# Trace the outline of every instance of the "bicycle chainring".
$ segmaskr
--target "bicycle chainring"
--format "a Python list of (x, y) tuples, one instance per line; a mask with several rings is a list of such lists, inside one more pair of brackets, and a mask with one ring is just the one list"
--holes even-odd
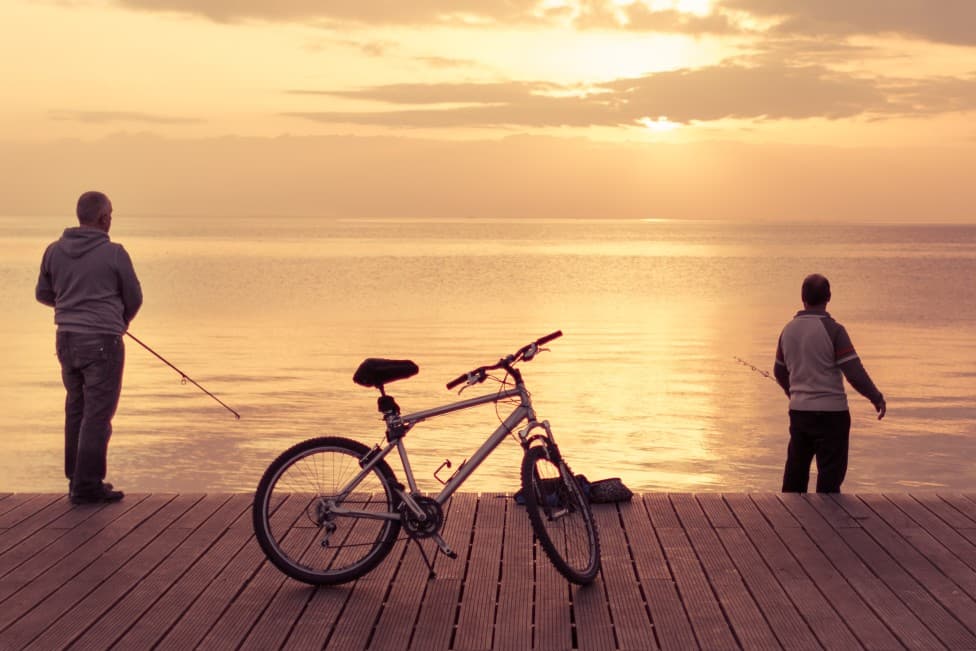
[(401, 517), (402, 525), (409, 535), (416, 538), (427, 538), (439, 532), (444, 522), (443, 510), (441, 504), (429, 497), (414, 497), (415, 502), (425, 512), (426, 520), (420, 520), (405, 504), (401, 506)]

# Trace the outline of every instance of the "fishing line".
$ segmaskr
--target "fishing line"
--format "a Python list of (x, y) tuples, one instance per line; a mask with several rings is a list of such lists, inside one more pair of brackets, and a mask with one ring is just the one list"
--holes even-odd
[(767, 371), (761, 369), (737, 356), (734, 356), (733, 359), (737, 362), (747, 367), (766, 378), (772, 380), (770, 381), (776, 382), (776, 379)]
[(241, 417), (240, 414), (218, 398), (212, 393), (206, 389), (146, 344), (136, 337), (127, 331), (125, 334), (175, 371), (180, 374), (182, 383), (190, 382), (234, 415), (238, 421)]

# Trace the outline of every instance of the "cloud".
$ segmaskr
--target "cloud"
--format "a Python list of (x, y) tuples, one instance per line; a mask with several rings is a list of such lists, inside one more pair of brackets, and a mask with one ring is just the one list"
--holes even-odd
[(976, 45), (976, 3), (971, 0), (831, 0), (721, 0), (721, 7), (745, 12), (754, 17), (777, 20), (777, 24), (771, 29), (772, 33), (811, 36), (895, 35), (928, 41), (967, 46)]
[(540, 0), (416, 0), (402, 1), (376, 0), (231, 0), (117, 0), (119, 5), (140, 10), (175, 12), (201, 15), (218, 22), (234, 22), (251, 19), (277, 21), (319, 20), (371, 24), (400, 24), (471, 23), (501, 23), (536, 22), (551, 14), (542, 7)]
[(812, 65), (794, 67), (771, 64), (756, 66), (732, 64), (673, 71), (606, 82), (587, 88), (540, 82), (514, 82), (442, 84), (397, 84), (347, 91), (291, 91), (386, 103), (394, 109), (358, 112), (307, 111), (288, 114), (322, 122), (421, 128), (456, 127), (634, 126), (642, 119), (663, 117), (677, 123), (706, 122), (730, 118), (750, 120), (825, 118), (920, 116), (976, 109), (976, 78), (943, 77), (920, 80), (858, 76)]
[(755, 30), (744, 26), (750, 18), (772, 23), (768, 33), (811, 36), (898, 35), (910, 38), (961, 45), (976, 45), (976, 3), (971, 0), (792, 0), (713, 0), (710, 13), (702, 15), (669, 9), (651, 10), (645, 0), (638, 0), (622, 5), (612, 0), (577, 0), (558, 6), (549, 6), (542, 0), (413, 0), (397, 2), (385, 0), (161, 0), (113, 0), (119, 5), (132, 9), (198, 15), (217, 22), (228, 23), (250, 20), (319, 22), (332, 27), (345, 24), (376, 25), (469, 25), (510, 26), (530, 24), (573, 25), (580, 29), (613, 29), (696, 35), (732, 35)]
[(743, 28), (727, 15), (717, 11), (704, 15), (678, 11), (673, 9), (653, 10), (639, 0), (627, 5), (621, 5), (605, 0), (582, 0), (573, 23), (580, 29), (621, 29), (631, 31), (639, 31), (696, 35), (712, 34), (717, 36), (742, 33)]
[(123, 111), (93, 111), (71, 110), (54, 110), (49, 112), (51, 118), (57, 120), (75, 121), (92, 124), (131, 123), (137, 123), (163, 125), (192, 124), (204, 123), (201, 119)]

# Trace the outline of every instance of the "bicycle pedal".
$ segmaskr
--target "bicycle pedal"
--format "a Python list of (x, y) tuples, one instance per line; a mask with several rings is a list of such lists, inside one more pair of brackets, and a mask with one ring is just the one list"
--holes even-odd
[(435, 534), (433, 538), (438, 547), (439, 551), (449, 558), (453, 559), (457, 559), (457, 553), (448, 546), (446, 542), (439, 534)]

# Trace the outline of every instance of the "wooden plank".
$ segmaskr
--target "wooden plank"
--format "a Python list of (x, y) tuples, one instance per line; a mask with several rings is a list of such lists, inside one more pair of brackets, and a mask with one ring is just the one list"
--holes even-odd
[(966, 528), (967, 529), (976, 528), (976, 502), (961, 494), (955, 493), (951, 494), (940, 494), (939, 496), (947, 503), (964, 516), (971, 524), (967, 524), (964, 528), (958, 525), (954, 525), (958, 529)]
[(659, 649), (645, 599), (642, 592), (630, 545), (616, 506), (612, 505), (592, 505), (600, 536), (602, 564), (602, 578), (613, 619), (613, 626), (617, 633), (617, 645), (623, 649)]
[[(428, 589), (443, 566), (457, 562), (440, 554), (435, 542), (429, 539), (422, 542), (426, 554), (433, 567), (429, 570), (416, 544), (412, 542), (408, 547), (401, 566), (375, 627), (370, 645), (371, 651), (400, 651), (409, 645)], [(443, 506), (445, 520), (440, 534), (455, 540), (460, 532), (455, 525), (454, 498)], [(455, 613), (451, 610), (452, 620)]]
[[(231, 528), (224, 532), (216, 542), (200, 556), (169, 590), (122, 636), (116, 645), (117, 649), (151, 649), (179, 623), (185, 615), (189, 618), (195, 616), (189, 610), (207, 589), (211, 589), (210, 598), (218, 598), (223, 591), (239, 589), (230, 578), (237, 573), (232, 569), (225, 571), (237, 558), (239, 563), (246, 563), (249, 559), (242, 556), (246, 544), (252, 537), (246, 530)], [(87, 648), (99, 649), (96, 639), (95, 645)]]
[(633, 502), (619, 504), (618, 509), (640, 584), (643, 591), (656, 635), (656, 640), (662, 649), (675, 651), (697, 648), (697, 643), (690, 621), (682, 603), (662, 549), (641, 499), (637, 496)]
[[(196, 647), (220, 625), (222, 630), (227, 630), (229, 621), (239, 626), (232, 636), (238, 640), (250, 631), (253, 620), (241, 622), (240, 605), (232, 617), (225, 620), (222, 616), (236, 601), (238, 591), (250, 584), (261, 567), (267, 563), (264, 555), (251, 533), (252, 525), (250, 512), (246, 512), (234, 521), (225, 537), (232, 552), (239, 541), (238, 536), (245, 536), (245, 541), (242, 546), (236, 547), (237, 552), (229, 562), (224, 563), (203, 590), (192, 589), (197, 596), (184, 610), (180, 617), (157, 643), (154, 648), (182, 650)], [(279, 508), (282, 521), (294, 522), (304, 507), (304, 502), (297, 500), (286, 500)], [(211, 573), (217, 569), (210, 567)]]
[(738, 649), (739, 645), (730, 628), (722, 609), (691, 543), (667, 496), (644, 496), (644, 502), (653, 523), (666, 558), (673, 574), (675, 582), (699, 645), (702, 649)]
[[(106, 577), (98, 583), (93, 597), (91, 593), (85, 595), (58, 620), (46, 625), (42, 633), (26, 648), (41, 650), (66, 647), (96, 622), (108, 614), (109, 634), (116, 637), (126, 630), (115, 625), (114, 619), (120, 614), (115, 607), (122, 598), (145, 582), (146, 578), (174, 549), (188, 537), (192, 530), (174, 527), (177, 521), (186, 515), (202, 499), (202, 495), (180, 495), (168, 504), (166, 508), (132, 534), (145, 532), (147, 543), (126, 560), (124, 553), (110, 554), (117, 563), (114, 568), (108, 565), (111, 561), (106, 559), (105, 566), (100, 573)], [(64, 595), (55, 595), (60, 605), (71, 600)], [(85, 580), (94, 584), (99, 578), (97, 574)], [(95, 564), (90, 569), (94, 571)]]
[[(401, 540), (389, 559), (352, 585), (316, 588), (293, 582), (268, 564), (251, 536), (250, 495), (132, 496), (117, 504), (70, 508), (63, 496), (13, 494), (0, 499), (13, 526), (0, 531), (0, 539), (12, 542), (0, 555), (0, 647), (48, 649), (167, 648), (407, 649), (493, 648), (498, 649), (630, 649), (761, 648), (893, 649), (976, 648), (976, 494), (810, 495), (638, 495), (633, 502), (594, 507), (603, 548), (603, 571), (595, 584), (581, 589), (567, 583), (534, 542), (524, 510), (508, 499), (457, 494), (450, 502), (444, 536), (462, 554), (458, 562), (435, 556), (436, 579), (430, 580), (414, 544)], [(295, 539), (309, 546), (310, 530), (302, 519), (292, 520)], [(767, 632), (746, 631), (747, 623)]]
[(437, 577), (427, 583), (422, 606), (410, 645), (410, 649), (449, 649), (457, 617), (458, 603), (466, 567), (478, 498), (475, 494), (457, 493), (452, 497), (451, 514), (443, 537), (458, 555), (458, 559), (437, 561)]
[[(769, 524), (758, 508), (747, 495), (724, 495), (724, 500), (736, 519), (775, 579), (797, 609), (824, 648), (842, 650), (863, 648), (860, 643), (828, 600)], [(861, 613), (871, 616), (873, 620), (868, 625), (880, 628), (883, 633), (887, 632), (882, 623), (866, 608), (862, 608)], [(883, 639), (888, 648), (893, 648), (898, 644), (888, 633)], [(738, 555), (730, 550), (734, 559)], [(740, 571), (747, 575), (745, 570), (740, 567)], [(811, 568), (811, 572), (817, 572), (816, 568)]]
[(761, 511), (774, 530), (798, 528), (803, 527), (789, 510), (786, 505), (795, 500), (802, 500), (802, 496), (789, 494), (778, 495), (769, 493), (763, 494), (752, 494), (750, 497)]
[(74, 509), (67, 499), (58, 499), (49, 503), (14, 525), (11, 528), (0, 530), (0, 557), (5, 552), (43, 528), (48, 526), (69, 511), (85, 512), (87, 509)]
[(878, 578), (865, 562), (847, 545), (847, 537), (837, 535), (840, 530), (846, 533), (864, 533), (856, 528), (834, 530), (803, 496), (780, 495), (783, 503), (804, 527), (807, 533), (861, 597), (878, 615), (894, 633), (901, 643), (911, 649), (928, 650), (944, 648), (942, 644), (889, 587), (887, 583)]
[[(34, 582), (31, 587), (36, 589), (36, 594), (44, 594), (43, 598), (32, 602), (28, 610), (15, 609), (19, 615), (16, 621), (2, 632), (7, 644), (15, 648), (20, 648), (52, 628), (55, 621), (87, 597), (105, 581), (163, 532), (166, 526), (191, 506), (185, 499), (169, 495), (151, 496), (143, 504), (156, 502), (161, 508), (151, 510), (154, 517), (138, 520), (131, 518), (123, 523), (121, 518), (104, 529), (117, 535), (108, 537), (106, 544), (96, 551), (98, 555), (79, 572), (72, 573), (70, 581), (65, 581), (63, 573), (45, 573), (40, 581)], [(5, 603), (4, 617), (10, 601), (25, 602), (16, 598)], [(95, 602), (99, 603), (97, 599), (89, 599), (85, 603)]]
[(530, 522), (524, 507), (509, 498), (506, 502), (502, 572), (500, 580), (497, 618), (494, 639), (494, 649), (515, 649), (531, 647), (533, 632), (532, 610), (534, 585), (532, 580), (533, 548), (533, 534)]
[[(200, 642), (201, 646), (210, 649), (238, 649), (271, 606), (276, 603), (277, 594), (286, 581), (286, 576), (272, 564), (265, 559), (256, 539), (252, 539), (247, 545), (254, 557), (258, 560), (257, 569), (228, 604)], [(314, 530), (293, 525), (279, 541), (281, 545), (298, 555), (314, 541)], [(274, 514), (283, 521), (294, 523), (301, 520), (308, 503), (308, 497), (292, 495)], [(294, 589), (307, 600), (311, 595), (311, 589), (303, 584), (289, 582), (287, 589)]]
[[(829, 556), (820, 548), (806, 531), (798, 526), (785, 526), (774, 530), (800, 566), (806, 569), (810, 577), (817, 585), (826, 599), (844, 619), (865, 648), (881, 650), (902, 647), (894, 635), (835, 566)], [(766, 496), (753, 494), (749, 498), (766, 519), (771, 513), (780, 514), (785, 508), (773, 495)], [(794, 500), (808, 508), (803, 499)], [(831, 635), (828, 629), (825, 634)]]
[[(349, 596), (341, 615), (337, 620), (325, 648), (336, 649), (367, 648), (375, 626), (383, 610), (390, 587), (402, 565), (409, 541), (404, 533), (386, 559), (367, 574), (356, 581), (355, 589)], [(358, 527), (352, 531), (352, 540), (364, 540), (365, 529)]]
[(40, 553), (56, 540), (64, 535), (64, 531), (60, 531), (48, 528), (44, 528), (33, 533), (0, 555), (0, 582), (4, 581), (3, 576), (17, 568), (31, 558)]
[[(869, 556), (874, 559), (873, 569), (880, 573), (907, 605), (951, 648), (976, 648), (976, 637), (970, 632), (976, 629), (976, 600), (959, 590), (959, 586), (907, 541), (894, 527), (922, 534), (917, 539), (927, 542), (928, 549), (940, 548), (939, 543), (924, 532), (902, 511), (882, 496), (872, 495), (863, 498), (863, 502), (881, 517), (863, 520), (864, 526), (876, 545), (863, 542), (855, 549), (864, 557)], [(976, 574), (958, 563), (952, 567), (966, 574), (970, 586), (976, 586)], [(840, 496), (835, 500), (842, 506), (861, 501), (851, 496)], [(882, 556), (875, 551), (878, 546), (886, 552), (888, 556)]]
[(616, 647), (615, 636), (609, 609), (608, 597), (602, 571), (593, 583), (584, 586), (569, 584), (571, 592), (572, 606), (572, 613), (577, 642), (577, 648), (602, 650)]
[[(249, 496), (209, 495), (204, 497), (173, 525), (198, 520), (203, 513), (211, 512), (210, 516), (188, 535), (184, 541), (160, 564), (146, 575), (95, 624), (78, 637), (72, 645), (72, 649), (96, 649), (105, 648), (117, 642), (122, 635), (131, 634), (130, 642), (134, 642), (139, 632), (133, 630), (145, 619), (156, 622), (161, 632), (168, 626), (162, 623), (175, 621), (175, 616), (171, 619), (163, 619), (169, 608), (167, 604), (173, 597), (171, 593), (190, 569), (201, 571), (203, 564), (198, 564), (208, 553), (223, 554), (215, 545), (228, 527), (250, 504)], [(124, 643), (123, 648), (138, 648)], [(182, 592), (181, 599), (191, 596)]]
[(709, 525), (715, 529), (730, 528), (741, 528), (741, 525), (725, 501), (723, 495), (716, 493), (705, 493), (694, 495), (700, 508), (704, 514)]
[[(43, 497), (45, 494), (37, 493), (15, 493), (4, 499), (0, 504), (0, 517), (13, 509), (18, 508), (26, 502)], [(9, 524), (0, 518), (0, 528), (8, 528)], [(57, 497), (51, 493), (47, 495), (52, 501)]]
[[(272, 564), (265, 564), (252, 582), (224, 614), (216, 628), (231, 625), (224, 622), (257, 620), (240, 647), (244, 649), (259, 649), (276, 648), (284, 643), (316, 592), (312, 586), (289, 580)], [(363, 547), (357, 549), (357, 556), (349, 558), (354, 549), (341, 544), (355, 545), (371, 543), (378, 532), (379, 521), (349, 520), (336, 533), (341, 534), (337, 548), (324, 548), (318, 544), (321, 539), (321, 530), (301, 515), (297, 519), (283, 518), (294, 523), (285, 540), (286, 545), (296, 540), (293, 553), (301, 555), (302, 561), (312, 566), (325, 566), (334, 561), (355, 560)], [(209, 646), (217, 641), (231, 649), (234, 636), (212, 632), (203, 642)], [(373, 573), (383, 573), (383, 567), (390, 563), (397, 564), (403, 547), (396, 545)], [(385, 494), (379, 493), (372, 496), (370, 505), (385, 512), (388, 508)], [(305, 513), (309, 495), (301, 500), (301, 514)], [(369, 634), (373, 622), (368, 622), (364, 634)], [(357, 617), (367, 617), (367, 613), (356, 613)], [(337, 544), (337, 537), (331, 540)]]
[[(148, 517), (151, 511), (146, 511), (146, 505), (140, 503), (146, 498), (136, 496), (105, 509), (77, 509), (87, 513), (89, 517), (84, 522), (60, 536), (53, 536), (55, 542), (38, 550), (9, 571), (0, 582), (0, 603), (25, 586), (31, 585), (43, 576), (52, 572), (62, 575), (65, 582), (73, 574), (63, 575), (70, 570), (79, 571), (91, 560), (93, 552), (99, 552), (101, 543), (111, 534), (102, 532), (116, 520), (128, 521), (134, 518)], [(157, 499), (148, 507), (154, 510), (163, 506)], [(0, 616), (0, 630), (5, 625)], [(70, 556), (71, 563), (64, 562)], [(133, 520), (134, 527), (138, 520)]]
[(13, 528), (44, 510), (50, 505), (58, 501), (64, 500), (63, 496), (47, 494), (25, 494), (0, 503), (6, 508), (0, 515), (0, 530)]
[(972, 519), (976, 516), (976, 507), (971, 511), (969, 515), (954, 506), (954, 503), (961, 503), (969, 501), (957, 495), (941, 495), (922, 493), (924, 494), (905, 495), (905, 497), (912, 498), (937, 516), (954, 529), (976, 529), (976, 520)]
[(685, 527), (685, 532), (692, 544), (701, 564), (737, 638), (744, 649), (774, 649), (779, 647), (776, 637), (747, 588), (734, 564), (722, 545), (714, 529), (708, 526), (708, 521), (694, 497), (686, 494), (671, 494), (671, 500), (678, 515)]
[(533, 642), (533, 648), (546, 651), (576, 648), (572, 617), (571, 590), (566, 580), (555, 568), (537, 541), (535, 547), (535, 634)]
[(462, 651), (474, 651), (492, 648), (497, 594), (500, 574), (505, 502), (496, 495), (483, 494), (479, 500), (474, 523), (474, 533), (461, 595), (457, 627), (452, 648)]
[(0, 631), (6, 628), (22, 615), (63, 585), (68, 583), (108, 548), (124, 537), (126, 533), (163, 506), (170, 498), (158, 497), (151, 500), (134, 499), (125, 504), (119, 503), (94, 515), (86, 525), (73, 530), (6, 575), (0, 583)]
[[(947, 575), (951, 577), (972, 596), (976, 596), (976, 585), (971, 585), (970, 578), (976, 568), (976, 544), (954, 527), (949, 525), (944, 518), (938, 516), (929, 506), (939, 511), (952, 508), (937, 497), (917, 498), (907, 495), (886, 495), (887, 499), (913, 520), (919, 524), (920, 529), (900, 529), (899, 532)], [(962, 530), (969, 534), (969, 528)]]
[(743, 581), (750, 591), (783, 649), (820, 649), (821, 646), (797, 608), (806, 609), (809, 604), (800, 602), (795, 605), (767, 565), (762, 555), (742, 528), (721, 495), (715, 494), (696, 495), (698, 504), (707, 516)]

